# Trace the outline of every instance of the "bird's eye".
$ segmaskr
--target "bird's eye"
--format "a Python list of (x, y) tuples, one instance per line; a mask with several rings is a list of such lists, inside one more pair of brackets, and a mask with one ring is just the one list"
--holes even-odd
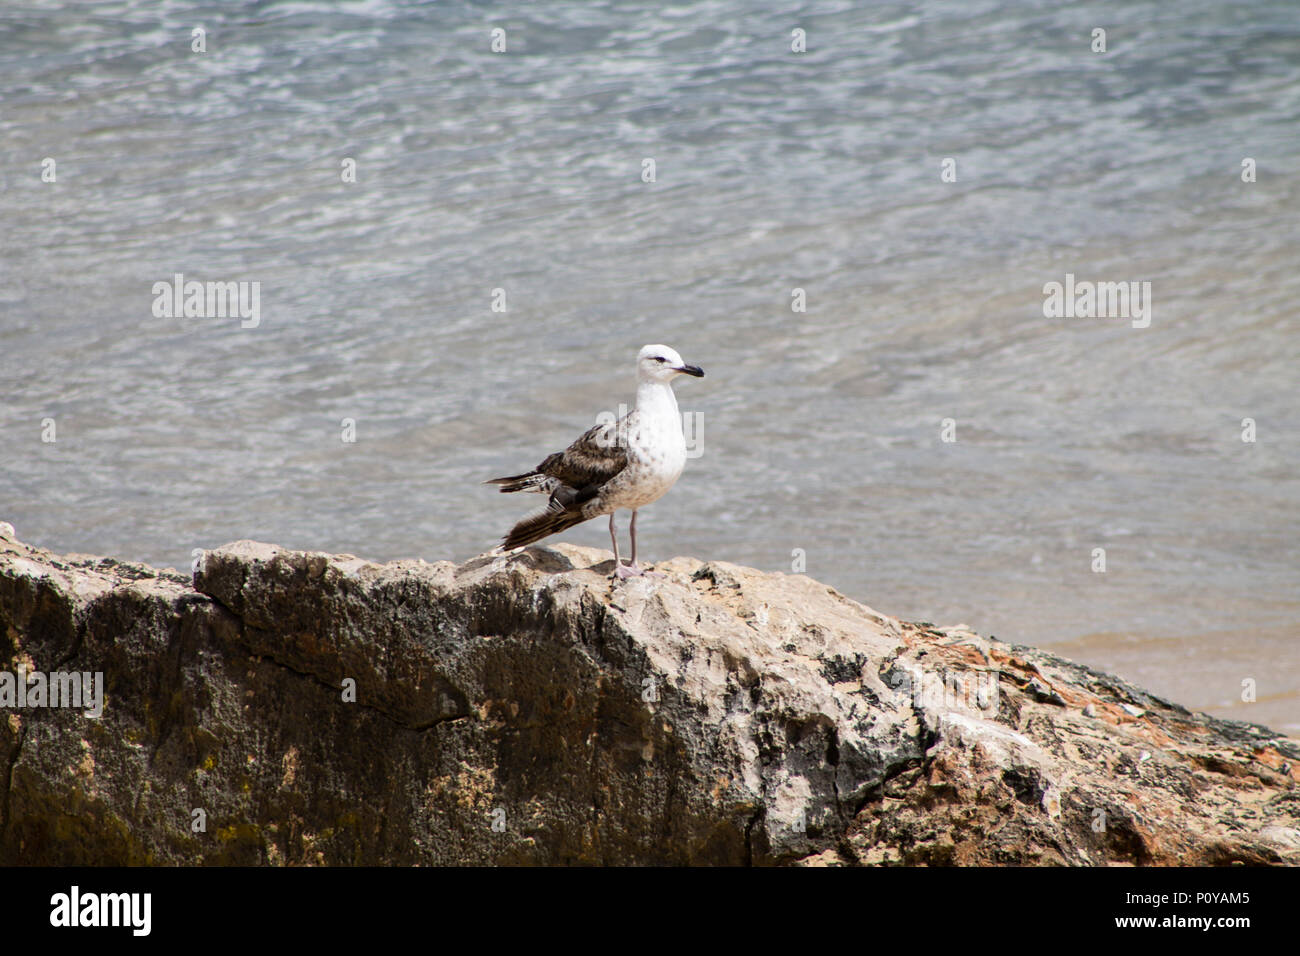
[(662, 363), (667, 361), (666, 357), (658, 356), (653, 357), (655, 361)]

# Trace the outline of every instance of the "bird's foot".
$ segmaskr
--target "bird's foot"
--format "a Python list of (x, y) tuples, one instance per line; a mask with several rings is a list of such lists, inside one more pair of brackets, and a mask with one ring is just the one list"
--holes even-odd
[(634, 562), (628, 565), (620, 565), (616, 568), (615, 573), (621, 581), (630, 577), (639, 576), (655, 579), (663, 579), (667, 576), (659, 572), (649, 571), (644, 569)]

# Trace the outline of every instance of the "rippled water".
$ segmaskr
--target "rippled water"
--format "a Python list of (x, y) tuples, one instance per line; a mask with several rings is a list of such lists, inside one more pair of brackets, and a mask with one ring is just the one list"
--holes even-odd
[[(808, 573), (889, 614), (970, 626), (1114, 670), (1196, 709), (1300, 730), (1300, 444), (1294, 407), (1300, 363), (1300, 13), (1293, 3), (806, 3), (777, 12), (760, 3), (374, 3), (7, 3), (0, 12), (0, 513), (30, 542), (185, 567), (191, 550), (245, 537), (374, 557), (466, 558), (491, 546), (528, 503), (497, 495), (477, 481), (530, 466), (632, 395), (631, 360), (642, 343), (666, 341), (709, 372), (678, 387), (682, 407), (702, 414), (704, 450), (669, 496), (642, 515), (641, 544), (651, 558), (683, 553), (789, 572), (794, 549), (805, 551)], [(155, 318), (152, 287), (179, 272), (192, 279), (261, 282), (261, 321)], [(1113, 318), (1045, 318), (1043, 285), (1065, 278), (1152, 282), (1151, 327)], [(603, 521), (566, 537), (605, 547)], [(808, 53), (789, 52), (793, 28), (807, 30)], [(506, 29), (507, 53), (490, 52), (492, 27)], [(191, 52), (193, 26), (206, 28), (207, 53)], [(1089, 49), (1096, 26), (1107, 28), (1107, 54)], [(1257, 182), (1242, 183), (1242, 158), (1256, 159)], [(1239, 701), (1246, 679), (1258, 682), (1257, 703)], [(957, 182), (939, 180), (946, 157), (956, 159)], [(807, 312), (791, 311), (793, 288), (806, 290)], [(356, 443), (341, 442), (342, 419), (356, 421)], [(1257, 442), (1241, 441), (1243, 418), (1256, 420)], [(1092, 572), (1093, 548), (1105, 548), (1106, 573)], [(341, 182), (344, 159), (356, 160), (357, 182)], [(41, 182), (44, 158), (55, 159), (56, 182)], [(641, 181), (643, 159), (655, 159), (656, 182)]]

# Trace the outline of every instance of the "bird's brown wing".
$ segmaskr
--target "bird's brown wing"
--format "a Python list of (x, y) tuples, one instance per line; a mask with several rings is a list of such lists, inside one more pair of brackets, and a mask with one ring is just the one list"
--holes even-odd
[(550, 492), (546, 507), (518, 522), (505, 537), (503, 547), (510, 549), (529, 544), (587, 520), (583, 513), (583, 504), (597, 496), (604, 485), (627, 466), (627, 450), (624, 438), (631, 416), (622, 422), (613, 422), (593, 427), (562, 452), (550, 455), (530, 474), (494, 480), (506, 491), (524, 490)]
[(627, 466), (627, 449), (618, 423), (606, 423), (592, 428), (571, 444), (565, 451), (552, 454), (537, 466), (536, 471), (558, 480), (561, 484), (589, 497), (595, 494), (598, 488), (613, 478)]

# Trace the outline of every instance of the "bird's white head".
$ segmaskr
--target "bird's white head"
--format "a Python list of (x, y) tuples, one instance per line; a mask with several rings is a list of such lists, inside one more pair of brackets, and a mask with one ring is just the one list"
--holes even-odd
[(678, 352), (664, 345), (646, 345), (639, 351), (637, 363), (638, 379), (642, 382), (671, 382), (677, 375), (684, 374), (696, 377), (703, 377), (704, 373), (700, 367), (685, 364)]

